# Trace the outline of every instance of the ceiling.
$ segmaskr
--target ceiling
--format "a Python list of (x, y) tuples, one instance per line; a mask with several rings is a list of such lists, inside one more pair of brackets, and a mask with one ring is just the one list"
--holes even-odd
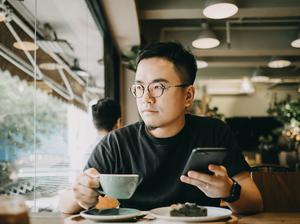
[[(50, 24), (52, 31), (56, 34), (56, 38), (51, 43), (57, 42), (56, 39), (67, 43), (69, 50), (61, 53), (56, 53), (50, 52), (37, 42), (39, 47), (36, 53), (37, 57), (36, 62), (39, 67), (37, 68), (38, 78), (38, 87), (47, 92), (62, 99), (84, 108), (88, 105), (88, 101), (96, 97), (100, 97), (104, 95), (104, 77), (103, 54), (103, 38), (93, 19), (85, 1), (60, 0), (42, 1), (26, 0), (22, 1), (8, 0), (3, 3), (11, 9), (11, 22), (0, 22), (0, 54), (1, 52), (0, 63), (2, 69), (7, 69), (13, 74), (18, 74), (19, 77), (32, 83), (34, 61), (34, 53), (30, 52), (26, 55), (22, 50), (18, 50), (13, 47), (16, 37), (13, 33), (14, 30), (21, 40), (34, 41), (34, 26), (36, 21), (37, 35), (37, 41), (48, 39), (46, 37), (45, 23)], [(90, 75), (89, 77), (81, 77), (74, 68), (74, 59), (78, 59), (79, 63), (80, 69), (87, 71)], [(58, 64), (61, 69), (45, 70), (40, 65), (44, 63)]]
[[(291, 47), (290, 42), (295, 39), (300, 26), (300, 1), (296, 0), (236, 0), (239, 10), (237, 14), (227, 19), (216, 20), (206, 18), (202, 13), (205, 1), (203, 0), (167, 0), (163, 1), (157, 0), (148, 1), (144, 0), (137, 0), (137, 6), (140, 24), (142, 42), (147, 43), (154, 41), (179, 41), (193, 53), (197, 59), (208, 61), (208, 67), (203, 69), (198, 70), (197, 79), (238, 79), (244, 77), (251, 77), (255, 69), (260, 67), (264, 74), (272, 78), (283, 78), (288, 79), (292, 78), (293, 82), (299, 82), (300, 74), (300, 49)], [(192, 41), (196, 39), (199, 34), (203, 22), (207, 22), (209, 26), (214, 32), (221, 43), (218, 47), (210, 49), (197, 49), (192, 46)], [(292, 61), (291, 67), (278, 69), (272, 69), (267, 67), (268, 60), (275, 56), (282, 56)]]
[[(145, 44), (154, 41), (179, 41), (193, 53), (197, 59), (208, 61), (208, 68), (199, 69), (196, 83), (206, 83), (202, 80), (219, 80), (222, 84), (224, 79), (241, 80), (245, 77), (251, 77), (258, 67), (262, 69), (263, 73), (277, 82), (266, 83), (272, 88), (280, 85), (286, 88), (298, 89), (300, 76), (300, 49), (291, 47), (290, 42), (295, 39), (300, 25), (300, 0), (236, 0), (239, 9), (238, 13), (231, 18), (219, 20), (208, 19), (202, 14), (205, 0), (154, 0), (150, 1), (142, 0), (99, 0), (99, 5), (103, 7), (112, 36), (119, 50), (123, 52), (131, 46)], [(47, 22), (52, 26), (56, 33), (58, 38), (67, 40), (73, 48), (73, 55), (58, 55), (71, 67), (74, 58), (78, 58), (81, 68), (88, 71), (95, 80), (94, 86), (104, 90), (104, 79), (102, 59), (103, 55), (103, 39), (90, 13), (84, 0), (79, 1), (67, 0), (54, 0), (48, 1), (38, 0), (37, 5), (37, 24), (38, 34), (42, 33), (41, 26)], [(210, 49), (197, 49), (192, 46), (192, 41), (198, 37), (203, 22), (206, 22), (216, 34), (221, 43), (218, 47)], [(35, 7), (34, 0), (17, 1), (13, 0), (6, 0), (32, 27), (34, 21)], [(282, 56), (292, 61), (291, 67), (279, 69), (271, 69), (266, 66), (272, 56)], [(78, 93), (85, 90), (79, 82), (80, 89)], [(49, 60), (54, 60), (43, 55), (42, 59)], [(8, 36), (2, 36), (3, 43)], [(77, 86), (76, 82), (72, 82)]]

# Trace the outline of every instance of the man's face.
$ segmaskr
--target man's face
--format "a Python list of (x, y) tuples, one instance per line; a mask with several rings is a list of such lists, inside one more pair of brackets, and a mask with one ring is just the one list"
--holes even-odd
[[(146, 125), (150, 129), (174, 127), (184, 119), (185, 110), (188, 105), (189, 107), (193, 99), (187, 99), (187, 97), (189, 90), (192, 86), (186, 88), (178, 87), (173, 87), (167, 88), (170, 86), (185, 84), (180, 80), (179, 75), (172, 63), (165, 59), (157, 57), (144, 59), (138, 64), (135, 80), (135, 84), (141, 84), (144, 89), (144, 94), (136, 100), (139, 113)], [(161, 96), (155, 97), (149, 92), (147, 88), (150, 83), (151, 87), (152, 90), (157, 87), (161, 84), (166, 87)]]

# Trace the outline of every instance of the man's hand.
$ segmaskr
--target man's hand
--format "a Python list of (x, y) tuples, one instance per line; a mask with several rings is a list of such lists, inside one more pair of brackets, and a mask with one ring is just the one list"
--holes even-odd
[(75, 198), (77, 202), (82, 208), (87, 209), (95, 205), (98, 201), (98, 193), (94, 190), (98, 188), (99, 188), (99, 178), (98, 178), (100, 174), (96, 169), (92, 168), (91, 168), (89, 169), (88, 169), (83, 173), (78, 176), (73, 186), (73, 191)]
[(194, 171), (190, 171), (188, 172), (188, 176), (181, 176), (181, 181), (185, 183), (193, 185), (197, 187), (209, 197), (212, 198), (225, 198), (229, 196), (233, 182), (228, 176), (226, 168), (223, 166), (209, 165), (208, 169), (214, 173), (213, 175), (210, 175)]

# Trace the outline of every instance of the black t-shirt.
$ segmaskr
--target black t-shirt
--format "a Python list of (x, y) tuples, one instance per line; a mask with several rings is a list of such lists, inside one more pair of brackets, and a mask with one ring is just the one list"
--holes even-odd
[(216, 119), (205, 117), (200, 117), (188, 114), (186, 117), (186, 123), (183, 129), (179, 133), (172, 137), (166, 138), (156, 138), (150, 135), (143, 122), (138, 122), (114, 131), (102, 139), (94, 150), (89, 159), (85, 169), (93, 167), (101, 173), (132, 174), (140, 174), (141, 181), (134, 194), (129, 200), (121, 200), (121, 206), (147, 210), (155, 207), (168, 206), (174, 203), (194, 202), (200, 205), (213, 206), (219, 206), (220, 199), (209, 198), (196, 187), (181, 182), (180, 177), (186, 162), (192, 150), (198, 147), (225, 147), (228, 151), (228, 155), (223, 165), (227, 168), (228, 173), (231, 177), (243, 171), (248, 171), (249, 167), (245, 160), (239, 147), (229, 127), (221, 121)]

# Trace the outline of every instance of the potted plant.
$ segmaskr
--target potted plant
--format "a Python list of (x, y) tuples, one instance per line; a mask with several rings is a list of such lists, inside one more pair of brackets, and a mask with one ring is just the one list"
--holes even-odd
[(276, 137), (276, 142), (277, 146), (280, 151), (279, 156), (279, 161), (281, 165), (286, 165), (293, 166), (299, 163), (300, 137), (300, 99), (291, 99), (291, 95), (287, 95), (285, 99), (279, 102), (275, 102), (268, 110), (267, 112), (276, 119), (282, 124), (282, 128), (281, 128), (272, 134)]

